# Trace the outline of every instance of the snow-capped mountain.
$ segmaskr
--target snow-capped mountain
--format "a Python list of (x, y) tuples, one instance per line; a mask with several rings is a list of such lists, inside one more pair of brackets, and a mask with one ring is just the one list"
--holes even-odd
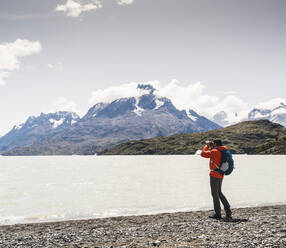
[(54, 134), (63, 130), (71, 126), (81, 119), (76, 113), (68, 112), (58, 112), (46, 114), (42, 113), (38, 117), (33, 116), (29, 117), (26, 122), (14, 126), (10, 132), (0, 138), (0, 152), (2, 153), (7, 151), (15, 147), (26, 146), (30, 145), (38, 141), (47, 136)]
[(196, 122), (197, 124), (198, 125), (206, 131), (208, 131), (221, 128), (222, 126), (216, 123), (211, 121), (205, 117), (198, 114), (193, 110), (189, 110), (187, 114), (189, 118)]
[[(201, 132), (220, 128), (222, 127), (193, 111), (189, 109), (188, 113), (184, 110), (178, 110), (168, 98), (156, 96), (152, 87), (150, 89), (144, 86), (144, 90), (149, 89), (149, 93), (137, 97), (121, 98), (108, 103), (98, 103), (89, 109), (86, 115), (74, 124), (60, 131), (36, 141), (32, 146), (24, 148), (18, 148), (11, 151), (13, 155), (27, 154), (93, 154), (105, 148), (113, 146), (117, 144), (131, 140), (137, 140), (170, 135), (178, 133)], [(60, 124), (60, 119), (56, 119), (52, 121), (47, 117), (51, 127)]]
[[(90, 122), (96, 120), (96, 122), (104, 121), (121, 122), (123, 118), (127, 123), (126, 128), (129, 124), (135, 127), (145, 129), (151, 125), (148, 132), (158, 131), (162, 135), (169, 135), (175, 133), (200, 132), (219, 128), (221, 127), (204, 117), (197, 114), (195, 111), (191, 110), (188, 113), (184, 110), (178, 110), (168, 98), (155, 96), (152, 91), (151, 93), (143, 95), (139, 97), (124, 98), (118, 99), (108, 104), (99, 103), (90, 108), (87, 114), (82, 118), (81, 122)], [(143, 131), (137, 133), (141, 133), (138, 138), (146, 138)], [(153, 134), (149, 136), (155, 137), (157, 135)], [(107, 125), (110, 123), (104, 123)]]
[(282, 101), (279, 105), (274, 106), (270, 108), (255, 108), (249, 112), (248, 117), (249, 120), (253, 120), (266, 119), (276, 123), (278, 123), (286, 127), (286, 103), (285, 105)]
[(249, 111), (248, 111), (247, 115), (243, 116), (239, 116), (235, 114), (235, 113), (231, 116), (224, 111), (221, 111), (217, 113), (213, 116), (213, 121), (217, 123), (222, 126), (226, 126), (234, 124), (238, 122), (249, 120), (258, 120), (265, 119), (282, 125), (286, 127), (286, 104), (282, 102), (278, 101), (282, 99), (273, 99), (273, 100), (263, 103), (261, 103), (256, 106)]
[(226, 112), (225, 111), (221, 111), (217, 113), (213, 116), (213, 121), (218, 124), (224, 127), (229, 125), (229, 121), (227, 120), (227, 116), (228, 117)]

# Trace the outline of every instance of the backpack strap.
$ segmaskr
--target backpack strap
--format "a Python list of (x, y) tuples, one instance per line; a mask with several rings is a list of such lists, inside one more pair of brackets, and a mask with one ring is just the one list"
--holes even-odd
[[(211, 170), (213, 171), (216, 170), (216, 171), (220, 169), (220, 165), (219, 167), (212, 159), (210, 159), (211, 163), (216, 166), (216, 169)], [(222, 151), (219, 149), (217, 148), (219, 147), (215, 147), (215, 149), (217, 149), (221, 154), (222, 156)], [(221, 158), (222, 160), (222, 157)], [(222, 162), (222, 161), (221, 160), (221, 162)]]
[(210, 160), (212, 164), (216, 166), (216, 169), (211, 170), (213, 171), (220, 168), (212, 159)]
[[(224, 170), (223, 172), (220, 168), (220, 166), (219, 166), (211, 159), (210, 158), (211, 163), (216, 166), (216, 168), (211, 170), (212, 171), (218, 172), (223, 175), (224, 175)], [(222, 155), (222, 151), (218, 149), (221, 153)]]

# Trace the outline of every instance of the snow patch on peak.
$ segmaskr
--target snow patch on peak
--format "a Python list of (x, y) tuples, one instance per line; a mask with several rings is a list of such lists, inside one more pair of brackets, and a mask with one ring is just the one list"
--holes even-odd
[(132, 111), (136, 114), (136, 115), (141, 116), (144, 111), (144, 109), (143, 109), (138, 106), (137, 106), (135, 110)]
[(71, 125), (75, 124), (76, 123), (78, 122), (75, 120), (71, 120)]
[(186, 113), (189, 118), (194, 121), (198, 121), (199, 120), (201, 116), (196, 112), (192, 109), (187, 110), (189, 111), (186, 110)]
[(136, 115), (141, 116), (144, 111), (144, 109), (138, 106), (140, 100), (139, 97), (134, 98), (136, 99), (135, 108), (133, 111)]
[(21, 124), (15, 125), (14, 128), (16, 130), (18, 130), (22, 128), (24, 124), (22, 122)]
[(72, 112), (71, 115), (72, 115), (72, 119), (78, 119), (79, 117), (76, 113)]
[(160, 99), (157, 98), (155, 99), (156, 107), (153, 109), (157, 110), (158, 109), (166, 103)]
[(49, 119), (50, 123), (52, 123), (54, 129), (55, 128), (56, 128), (62, 124), (63, 124), (63, 123), (65, 119), (63, 118), (59, 119), (61, 120)]
[(272, 115), (286, 115), (286, 107), (282, 108), (281, 106), (280, 108), (276, 108), (276, 109), (272, 111)]
[(189, 112), (187, 112), (187, 115), (191, 120), (196, 121), (198, 120), (198, 117), (193, 115)]

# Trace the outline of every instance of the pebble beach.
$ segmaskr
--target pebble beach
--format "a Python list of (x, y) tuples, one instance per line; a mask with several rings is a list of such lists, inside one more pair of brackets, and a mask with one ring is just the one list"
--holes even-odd
[(176, 247), (180, 248), (195, 247), (286, 247), (286, 205), (271, 206), (233, 209), (233, 220), (217, 220), (209, 219), (208, 216), (214, 213), (211, 211), (199, 211), (189, 212), (167, 213), (152, 215), (133, 216), (71, 221), (29, 224), (20, 224), (0, 227), (0, 247), (6, 248), (25, 247), (57, 247), (80, 248), (112, 248), (119, 247), (123, 248), (142, 247), (160, 247), (164, 248)]

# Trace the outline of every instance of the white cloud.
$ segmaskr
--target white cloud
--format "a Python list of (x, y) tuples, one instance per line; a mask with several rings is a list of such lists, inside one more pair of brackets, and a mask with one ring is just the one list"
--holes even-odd
[(102, 7), (101, 1), (97, 0), (86, 2), (88, 3), (83, 3), (83, 1), (81, 0), (67, 0), (67, 2), (65, 4), (61, 5), (57, 5), (56, 10), (57, 11), (61, 11), (66, 13), (67, 15), (68, 16), (73, 17), (77, 17), (83, 12), (91, 11), (92, 10), (96, 10)]
[(234, 91), (230, 90), (228, 91), (222, 91), (221, 93), (225, 95), (234, 95), (237, 93)]
[(63, 66), (62, 62), (57, 62), (53, 64), (51, 63), (50, 63), (47, 65), (49, 69), (53, 70), (62, 71), (63, 70)]
[(133, 3), (135, 1), (133, 0), (119, 0), (116, 2), (120, 5), (128, 5)]
[(257, 104), (255, 107), (256, 108), (268, 110), (271, 110), (279, 106), (281, 103), (286, 104), (286, 99), (284, 98), (275, 98), (273, 99), (272, 99), (268, 101)]
[(2, 73), (0, 69), (0, 86), (4, 86), (6, 84), (4, 80), (4, 78), (8, 77), (10, 73), (8, 72), (2, 71)]
[(173, 80), (164, 87), (160, 87), (159, 92), (160, 95), (165, 96), (171, 99), (175, 106), (180, 109), (193, 109), (200, 114), (205, 116), (210, 119), (213, 119), (213, 115), (221, 111), (225, 111), (227, 113), (229, 121), (234, 122), (241, 118), (244, 118), (245, 114), (249, 109), (248, 104), (241, 99), (233, 95), (227, 95), (220, 97), (206, 93), (206, 87), (200, 82), (184, 86), (177, 80)]
[[(65, 4), (60, 4), (56, 6), (56, 11), (65, 12), (67, 16), (74, 17), (78, 17), (84, 12), (96, 10), (102, 8), (102, 1), (104, 0), (67, 0)], [(116, 0), (118, 5), (124, 6), (125, 5), (129, 5), (133, 3), (135, 1), (133, 0)]]
[(90, 104), (94, 104), (99, 102), (103, 102), (106, 103), (111, 102), (119, 98), (128, 97), (135, 97), (144, 94), (144, 91), (140, 90), (137, 89), (137, 85), (142, 83), (143, 84), (159, 85), (157, 81), (151, 81), (149, 82), (134, 82), (118, 85), (120, 86), (113, 86), (106, 89), (99, 89), (93, 92), (89, 100)]
[(79, 113), (79, 110), (77, 108), (77, 104), (73, 101), (71, 101), (64, 97), (58, 97), (54, 104), (53, 103), (53, 108), (50, 110), (48, 111), (51, 112), (64, 111), (68, 111), (72, 112)]
[(155, 93), (156, 95), (166, 97), (172, 100), (173, 104), (179, 109), (183, 109), (187, 110), (192, 109), (208, 118), (212, 119), (214, 115), (220, 111), (225, 111), (228, 115), (229, 120), (232, 122), (244, 117), (249, 110), (248, 104), (238, 97), (233, 95), (226, 95), (221, 98), (210, 94), (206, 93), (206, 86), (199, 82), (192, 84), (183, 85), (177, 80), (172, 80), (172, 81), (164, 85), (158, 81), (144, 82), (146, 83), (138, 82), (133, 82), (94, 91), (90, 99), (90, 103), (93, 104), (100, 102), (109, 102), (122, 97), (129, 97), (142, 95), (145, 92), (140, 92), (137, 88), (137, 84), (151, 84), (156, 89)]
[(20, 39), (17, 39), (15, 42), (7, 43), (0, 44), (0, 85), (4, 85), (5, 83), (4, 78), (7, 78), (12, 71), (17, 70), (20, 68), (20, 63), (19, 59), (22, 57), (28, 56), (41, 51), (41, 45), (39, 41), (32, 41)]
[(229, 106), (226, 108), (230, 111), (234, 112), (238, 110), (239, 109), (244, 109), (248, 108), (248, 105), (241, 99), (236, 96), (232, 95), (228, 95), (230, 96), (226, 96), (221, 102), (222, 106)]
[(10, 43), (5, 43), (0, 45), (0, 69), (3, 70), (7, 70), (9, 71), (19, 69), (19, 58), (22, 57), (28, 56), (34, 53), (40, 52), (41, 50), (41, 46), (40, 42), (36, 41), (37, 42), (30, 41), (28, 40), (18, 39), (14, 42)]
[(226, 120), (230, 123), (228, 124), (233, 124), (247, 119), (248, 114), (250, 110), (248, 104), (238, 97), (233, 95), (229, 95), (222, 99), (222, 101), (219, 108), (227, 114), (227, 118)]

